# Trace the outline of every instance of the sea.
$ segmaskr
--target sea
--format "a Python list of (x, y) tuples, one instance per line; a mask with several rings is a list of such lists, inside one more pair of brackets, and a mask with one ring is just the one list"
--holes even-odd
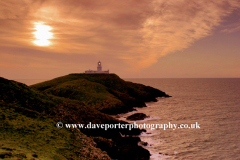
[[(153, 87), (165, 92), (172, 97), (168, 98), (158, 98), (158, 102), (150, 102), (146, 103), (147, 107), (139, 108), (136, 105), (136, 111), (130, 112), (125, 114), (121, 114), (119, 119), (127, 121), (126, 117), (135, 113), (143, 113), (150, 117), (143, 120), (135, 121), (129, 121), (127, 122), (141, 126), (145, 125), (146, 132), (143, 132), (140, 136), (142, 141), (147, 142), (147, 146), (142, 146), (151, 152), (151, 160), (190, 159), (197, 160), (203, 160), (207, 159), (214, 160), (240, 160), (240, 78), (165, 78), (153, 79), (149, 78), (143, 79), (138, 79), (124, 79), (124, 80), (142, 84)], [(45, 80), (27, 80), (18, 80), (28, 85), (40, 82)], [(174, 128), (174, 123), (178, 127)], [(164, 128), (159, 126), (167, 126)], [(150, 127), (148, 126), (158, 126), (156, 127)]]
[[(175, 124), (184, 126), (187, 128), (179, 128), (175, 129), (171, 128), (166, 129), (162, 128), (153, 129), (148, 128), (146, 133), (144, 133), (140, 136), (141, 140), (148, 143), (148, 144), (145, 148), (149, 150), (151, 154), (151, 160), (170, 159), (184, 159), (203, 160), (207, 159), (220, 160), (240, 160), (240, 78), (230, 78), (226, 79), (222, 78), (204, 78), (166, 79), (160, 78), (162, 79), (125, 79), (125, 80), (150, 86), (161, 90), (173, 97), (167, 98), (158, 98), (158, 102), (151, 102), (147, 103), (147, 107), (141, 108), (136, 108), (138, 111), (120, 115), (121, 119), (125, 120), (126, 117), (134, 113), (143, 113), (151, 117), (144, 120), (134, 122), (137, 124), (162, 124)], [(195, 128), (191, 128), (191, 124), (195, 124)], [(133, 121), (129, 121), (127, 122), (134, 123)]]

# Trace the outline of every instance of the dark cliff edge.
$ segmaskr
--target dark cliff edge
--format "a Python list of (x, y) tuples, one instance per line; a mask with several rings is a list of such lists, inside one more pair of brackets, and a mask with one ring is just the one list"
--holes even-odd
[[(129, 130), (129, 128), (119, 129), (68, 129), (65, 128), (59, 129), (54, 126), (58, 122), (62, 122), (65, 124), (87, 124), (90, 122), (93, 124), (129, 124), (126, 122), (120, 121), (109, 115), (113, 114), (124, 113), (133, 110), (133, 107), (145, 107), (145, 102), (156, 101), (156, 97), (170, 97), (161, 91), (151, 87), (124, 81), (114, 74), (71, 74), (30, 86), (20, 83), (2, 78), (0, 78), (0, 118), (2, 122), (0, 130), (0, 158), (6, 158), (65, 159), (149, 159), (150, 154), (147, 150), (137, 145), (140, 140), (132, 135), (139, 135), (142, 131), (136, 128)], [(128, 137), (122, 137), (122, 135), (128, 135)]]

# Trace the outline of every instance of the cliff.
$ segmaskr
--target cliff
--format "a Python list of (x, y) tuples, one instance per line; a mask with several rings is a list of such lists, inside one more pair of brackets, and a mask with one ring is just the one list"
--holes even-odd
[(128, 130), (128, 128), (124, 129), (110, 129), (106, 131), (103, 129), (57, 129), (55, 126), (56, 122), (84, 124), (90, 123), (105, 124), (110, 124), (127, 123), (113, 118), (109, 114), (115, 114), (125, 112), (132, 110), (134, 106), (139, 107), (145, 107), (145, 101), (156, 101), (156, 97), (162, 96), (169, 97), (165, 93), (151, 87), (124, 81), (114, 74), (102, 75), (71, 74), (31, 86), (30, 87), (24, 84), (2, 78), (0, 78), (0, 118), (2, 122), (0, 129), (0, 158), (13, 158), (58, 159), (110, 159), (110, 157), (116, 159), (148, 159), (150, 155), (148, 151), (141, 147), (137, 146), (138, 139), (135, 137), (130, 137), (126, 140), (120, 135), (137, 135), (141, 133), (141, 130), (137, 129)]

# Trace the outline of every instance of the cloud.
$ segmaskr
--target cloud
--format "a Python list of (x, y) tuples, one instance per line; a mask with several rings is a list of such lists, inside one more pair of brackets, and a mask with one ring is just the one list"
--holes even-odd
[(224, 33), (231, 33), (236, 32), (240, 30), (240, 23), (236, 22), (236, 23), (226, 26), (225, 29), (223, 29), (219, 32)]
[[(1, 46), (18, 47), (25, 48), (29, 55), (31, 50), (39, 50), (54, 55), (58, 53), (62, 55), (80, 55), (86, 62), (90, 55), (101, 57), (111, 57), (111, 63), (122, 61), (128, 63), (127, 67), (131, 66), (136, 69), (144, 68), (148, 67), (157, 62), (160, 57), (191, 46), (194, 42), (204, 37), (211, 35), (215, 27), (221, 24), (223, 18), (232, 13), (234, 9), (239, 9), (240, 5), (238, 0), (203, 0), (199, 1), (187, 0), (132, 0), (110, 1), (98, 1), (94, 0), (80, 1), (71, 0), (47, 1), (41, 0), (35, 1), (27, 0), (21, 1), (9, 0), (0, 2), (1, 10), (0, 19), (1, 27), (0, 32), (3, 36), (0, 38)], [(34, 22), (39, 22), (41, 21), (53, 28), (54, 38), (52, 39), (53, 45), (45, 48), (34, 46), (32, 42), (34, 38), (32, 34), (34, 31)]]
[[(151, 48), (148, 53), (141, 58), (142, 60), (138, 61), (138, 63), (143, 63), (147, 67), (156, 61), (159, 57), (188, 47), (197, 40), (212, 34), (213, 28), (219, 25), (223, 17), (231, 13), (234, 7), (239, 7), (239, 3), (236, 1), (195, 1), (179, 0), (177, 1), (154, 1), (153, 5), (154, 5), (155, 14), (147, 19), (144, 26), (142, 30), (142, 34), (145, 40), (145, 45)], [(148, 55), (150, 56), (144, 59)]]

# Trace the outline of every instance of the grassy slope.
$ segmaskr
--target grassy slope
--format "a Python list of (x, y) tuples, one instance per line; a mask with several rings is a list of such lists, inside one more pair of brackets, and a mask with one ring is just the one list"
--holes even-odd
[(45, 93), (50, 93), (50, 94), (71, 99), (78, 100), (89, 106), (93, 106), (98, 110), (104, 112), (104, 110), (113, 109), (124, 107), (124, 104), (118, 99), (107, 91), (107, 87), (104, 86), (98, 83), (87, 81), (89, 80), (83, 79), (76, 79), (78, 80), (68, 81), (60, 84), (54, 87), (48, 88), (50, 89), (45, 90)]
[[(53, 97), (39, 93), (23, 84), (1, 78), (0, 79), (0, 118), (1, 122), (0, 127), (0, 158), (19, 159), (17, 158), (30, 159), (32, 158), (39, 159), (109, 159), (109, 157), (99, 149), (95, 148), (95, 143), (89, 138), (78, 130), (71, 130), (62, 129), (60, 130), (55, 127), (56, 119), (61, 118), (66, 119), (65, 114), (56, 115), (60, 110), (56, 111), (57, 108), (66, 106), (75, 107), (80, 105), (74, 104), (79, 102), (65, 100), (64, 98)], [(54, 120), (46, 117), (46, 113), (49, 115), (55, 115)], [(92, 117), (86, 117), (86, 118), (92, 119)], [(91, 114), (94, 116), (95, 112)], [(85, 106), (82, 104), (79, 106)]]
[(162, 96), (168, 96), (163, 92), (158, 90), (151, 87), (124, 81), (114, 74), (71, 74), (61, 77), (48, 81), (33, 85), (32, 87), (45, 93), (51, 94), (57, 96), (63, 97), (80, 101), (89, 106), (92, 106), (96, 109), (104, 113), (113, 114), (130, 111), (135, 107), (141, 107), (146, 106), (144, 102), (151, 101), (156, 101), (155, 97)]

